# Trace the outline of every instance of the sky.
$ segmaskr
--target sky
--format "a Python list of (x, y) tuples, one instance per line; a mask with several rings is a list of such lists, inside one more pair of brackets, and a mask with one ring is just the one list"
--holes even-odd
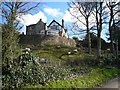
[[(47, 23), (47, 25), (50, 24), (51, 21), (54, 20), (55, 20), (61, 24), (62, 23), (62, 19), (64, 19), (65, 25), (65, 27), (69, 28), (71, 23), (73, 23), (75, 21), (68, 11), (69, 5), (68, 7), (67, 2), (45, 2), (41, 4), (40, 10), (33, 12), (31, 13), (33, 14), (29, 14), (23, 15), (22, 16), (17, 18), (17, 20), (19, 20), (21, 24), (25, 25), (24, 26), (20, 31), (20, 32), (24, 32), (25, 34), (26, 30), (26, 26), (33, 24), (36, 24), (41, 18), (43, 22)], [(106, 40), (107, 40), (105, 35), (106, 31), (107, 30), (103, 30), (102, 33), (101, 37)], [(84, 29), (85, 29), (85, 26), (83, 24), (79, 23), (79, 26)], [(70, 35), (71, 33), (71, 32), (69, 29), (68, 32), (70, 36), (71, 37), (74, 35)], [(84, 36), (82, 35), (83, 34), (79, 35), (80, 39)], [(92, 19), (94, 18), (90, 18), (90, 21), (94, 21)], [(85, 21), (84, 18), (81, 17), (82, 20)]]
[(55, 20), (61, 24), (61, 21), (64, 17), (68, 8), (67, 3), (65, 2), (46, 2), (42, 3), (42, 6), (40, 7), (40, 11), (36, 12), (32, 12), (32, 16), (31, 14), (24, 15), (21, 17), (17, 19), (20, 20), (22, 24), (27, 25), (35, 24), (36, 23), (41, 19), (42, 19), (42, 21), (48, 24), (53, 20)]
[(68, 8), (69, 8), (67, 4), (67, 2), (45, 2), (41, 4), (40, 10), (36, 12), (36, 11), (31, 14), (22, 15), (22, 16), (17, 18), (17, 20), (19, 20), (24, 26), (20, 32), (25, 32), (26, 27), (25, 29), (25, 27), (32, 24), (36, 24), (41, 18), (43, 22), (47, 23), (47, 25), (50, 24), (51, 21), (54, 20), (55, 20), (61, 24), (62, 23), (62, 19), (64, 19), (64, 22), (65, 26), (70, 26), (68, 25), (74, 21), (71, 19), (71, 16), (69, 12), (68, 13)]

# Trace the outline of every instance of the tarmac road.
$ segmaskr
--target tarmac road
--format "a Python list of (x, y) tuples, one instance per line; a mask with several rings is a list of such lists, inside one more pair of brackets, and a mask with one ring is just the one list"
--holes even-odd
[(120, 90), (120, 76), (118, 77), (117, 77), (113, 79), (110, 80), (101, 86), (101, 88), (119, 88)]

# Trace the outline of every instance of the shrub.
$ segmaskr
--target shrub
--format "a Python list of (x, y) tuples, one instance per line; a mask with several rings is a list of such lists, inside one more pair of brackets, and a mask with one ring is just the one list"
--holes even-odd
[(120, 65), (120, 59), (112, 55), (111, 56), (106, 58), (106, 57), (97, 58), (96, 61), (96, 65), (101, 66), (109, 66), (107, 65), (112, 66), (120, 67), (119, 63)]
[(4, 88), (16, 88), (21, 87), (21, 86), (26, 84), (27, 83), (33, 83), (31, 84), (36, 83), (38, 82), (36, 80), (38, 79), (34, 79), (34, 74), (38, 75), (37, 74), (36, 72), (37, 68), (37, 67), (35, 63), (35, 59), (32, 54), (28, 53), (29, 54), (23, 54), (16, 60), (10, 64), (6, 67), (7, 66), (3, 66), (3, 71), (2, 69), (3, 73), (2, 72), (3, 76), (2, 75), (3, 84)]
[(79, 57), (77, 57), (72, 60), (73, 59), (69, 59), (66, 63), (67, 65), (76, 66), (94, 66), (95, 64), (95, 56), (87, 55), (82, 55)]
[[(66, 80), (77, 77), (81, 74), (79, 73), (87, 73), (84, 71), (86, 70), (82, 68), (82, 69), (76, 69), (76, 71), (72, 68), (68, 67), (56, 67), (52, 66), (42, 67), (39, 63), (35, 62), (37, 61), (35, 57), (30, 53), (26, 54), (23, 54), (19, 56), (19, 58), (12, 63), (7, 67), (3, 67), (3, 75), (2, 79), (3, 81), (3, 85), (5, 89), (12, 88), (19, 88), (26, 85), (44, 85), (48, 84), (53, 81), (56, 80)], [(79, 71), (80, 70), (80, 72), (74, 73), (77, 71)]]

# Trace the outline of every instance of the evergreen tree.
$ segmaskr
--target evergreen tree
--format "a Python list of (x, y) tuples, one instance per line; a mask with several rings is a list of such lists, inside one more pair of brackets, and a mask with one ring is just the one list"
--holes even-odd
[(11, 0), (8, 2), (5, 0), (7, 2), (3, 2), (1, 3), (2, 7), (1, 9), (2, 13), (2, 16), (5, 21), (6, 22), (2, 22), (4, 23), (2, 26), (2, 58), (3, 64), (9, 65), (11, 61), (12, 63), (14, 59), (16, 59), (19, 54), (20, 50), (18, 43), (19, 39), (18, 37), (19, 37), (18, 29), (19, 31), (21, 28), (21, 26), (19, 26), (19, 22), (16, 19), (19, 15), (24, 14), (34, 9), (35, 8), (36, 8), (40, 5), (39, 1), (38, 3), (34, 3), (34, 5), (28, 6), (33, 3), (27, 2), (22, 2), (22, 0), (19, 0), (19, 3), (18, 0), (15, 0), (11, 1)]
[(12, 63), (15, 58), (17, 58), (20, 53), (21, 49), (20, 51), (20, 48), (18, 44), (18, 39), (19, 41), (18, 37), (19, 33), (17, 31), (15, 27), (7, 25), (8, 24), (3, 24), (2, 27), (2, 57), (3, 65), (10, 65), (10, 61)]

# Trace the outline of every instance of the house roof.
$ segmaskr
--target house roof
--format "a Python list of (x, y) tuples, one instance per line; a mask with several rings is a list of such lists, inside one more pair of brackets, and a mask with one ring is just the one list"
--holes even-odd
[(47, 26), (50, 27), (50, 25), (54, 22), (55, 22), (60, 26), (63, 28), (63, 26), (56, 21), (54, 20)]
[[(54, 22), (55, 22), (60, 26), (63, 28), (63, 26), (56, 21), (54, 20), (46, 27), (50, 27), (50, 25)], [(36, 24), (28, 25), (27, 27), (35, 26), (38, 22)], [(44, 22), (43, 21), (43, 23), (44, 23)]]
[(40, 22), (44, 23), (41, 18), (36, 24), (32, 24), (27, 26), (27, 27), (34, 26), (38, 24)]
[(37, 24), (31, 24), (33, 25), (28, 25), (27, 27), (35, 26)]

